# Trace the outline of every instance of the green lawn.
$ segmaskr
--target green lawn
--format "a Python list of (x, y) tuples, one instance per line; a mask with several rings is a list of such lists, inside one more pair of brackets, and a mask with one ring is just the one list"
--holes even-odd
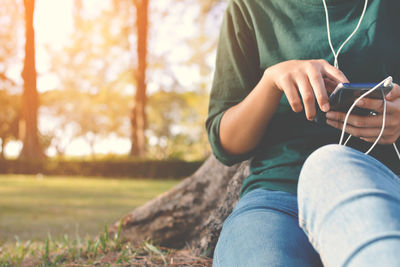
[(123, 215), (177, 184), (179, 180), (147, 180), (110, 179), (79, 177), (8, 175), (2, 175), (0, 179), (0, 244), (4, 242), (15, 242), (17, 236), (21, 241), (25, 240), (42, 241), (50, 234), (53, 239), (60, 239), (65, 233), (73, 238), (77, 236), (84, 237), (93, 237), (104, 229), (104, 225), (118, 221)]

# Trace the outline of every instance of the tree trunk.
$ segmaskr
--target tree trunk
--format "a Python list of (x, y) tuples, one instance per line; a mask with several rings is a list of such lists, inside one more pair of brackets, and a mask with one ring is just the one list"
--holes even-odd
[(2, 141), (1, 145), (1, 149), (0, 158), (1, 160), (5, 159), (5, 155), (4, 150), (5, 150), (6, 140), (5, 142), (6, 138), (4, 137), (2, 138), (1, 139), (1, 143)]
[(146, 60), (147, 56), (147, 46), (148, 24), (148, 12), (149, 0), (136, 0), (134, 2), (136, 7), (137, 19), (136, 23), (137, 31), (137, 47), (138, 67), (136, 73), (136, 93), (134, 101), (134, 106), (132, 110), (131, 121), (132, 132), (131, 141), (132, 142), (130, 155), (142, 157), (145, 156), (146, 150), (146, 140), (145, 136), (146, 122), (146, 115), (145, 111), (146, 103), (146, 72), (147, 64)]
[(40, 159), (44, 157), (43, 150), (39, 141), (37, 124), (38, 102), (38, 95), (36, 85), (35, 53), (33, 18), (34, 10), (35, 0), (24, 0), (25, 9), (26, 31), (25, 57), (24, 62), (24, 67), (22, 72), (22, 76), (24, 81), (24, 90), (22, 98), (22, 123), (23, 127), (19, 128), (24, 131), (20, 133), (23, 141), (23, 147), (19, 158), (32, 159)]
[(196, 250), (199, 254), (212, 255), (223, 222), (238, 201), (240, 189), (244, 178), (249, 174), (248, 161), (229, 167), (225, 166), (218, 162), (214, 156), (210, 156), (200, 168), (191, 176), (185, 179), (172, 189), (133, 211), (111, 227), (110, 234), (115, 234), (121, 222), (122, 224), (121, 236), (131, 242), (140, 244), (143, 240), (150, 239), (163, 246), (174, 248), (182, 248), (186, 246)]

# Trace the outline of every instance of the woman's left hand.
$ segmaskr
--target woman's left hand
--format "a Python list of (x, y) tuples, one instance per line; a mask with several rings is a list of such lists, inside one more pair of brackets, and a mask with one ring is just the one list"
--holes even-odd
[[(381, 130), (383, 119), (384, 100), (382, 100), (367, 98), (366, 97), (358, 102), (357, 106), (363, 108), (375, 111), (377, 115), (367, 116), (349, 115), (345, 131), (353, 136), (355, 136), (365, 141), (373, 143), (377, 138)], [(392, 144), (399, 138), (400, 134), (400, 87), (398, 84), (394, 84), (394, 86), (390, 93), (386, 97), (386, 112), (385, 129), (378, 143), (381, 144)], [(330, 111), (326, 113), (327, 124), (338, 129), (342, 130), (344, 121), (346, 116), (346, 113), (334, 111)]]

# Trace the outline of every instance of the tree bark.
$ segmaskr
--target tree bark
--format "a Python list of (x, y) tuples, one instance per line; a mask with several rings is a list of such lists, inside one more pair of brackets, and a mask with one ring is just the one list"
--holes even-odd
[(217, 240), (224, 220), (229, 215), (239, 198), (240, 189), (244, 178), (249, 174), (248, 161), (228, 167), (220, 164), (214, 156), (210, 156), (205, 162), (192, 176), (188, 177), (172, 189), (133, 211), (110, 228), (110, 235), (115, 234), (121, 222), (121, 236), (128, 241), (140, 244), (143, 240), (150, 239), (163, 246), (174, 248), (182, 248), (186, 246), (196, 250), (199, 254), (212, 255)]
[(1, 149), (0, 158), (1, 160), (5, 159), (5, 154), (4, 149), (5, 151), (6, 140), (5, 142), (6, 138), (4, 137), (2, 138), (1, 139), (1, 143), (2, 141), (1, 145)]
[(24, 81), (24, 90), (22, 98), (22, 115), (21, 128), (22, 132), (20, 134), (23, 141), (23, 147), (19, 158), (30, 159), (40, 159), (44, 157), (44, 153), (39, 140), (37, 123), (38, 123), (37, 117), (39, 104), (38, 101), (38, 95), (36, 85), (36, 81), (37, 77), (35, 65), (35, 48), (33, 20), (35, 0), (24, 0), (25, 9), (26, 31), (25, 57), (24, 62), (24, 67), (22, 72), (22, 76)]
[(146, 150), (146, 144), (145, 131), (147, 122), (146, 121), (146, 115), (145, 111), (146, 103), (146, 89), (147, 49), (148, 23), (148, 12), (149, 0), (136, 0), (134, 2), (136, 7), (137, 19), (136, 23), (137, 31), (137, 49), (138, 65), (136, 73), (136, 92), (134, 100), (134, 104), (131, 117), (131, 128), (132, 133), (131, 140), (131, 150), (130, 154), (133, 156), (137, 156), (141, 157), (145, 156)]

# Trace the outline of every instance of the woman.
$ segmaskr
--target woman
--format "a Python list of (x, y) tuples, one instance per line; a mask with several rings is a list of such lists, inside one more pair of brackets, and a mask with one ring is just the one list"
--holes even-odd
[[(357, 106), (375, 111), (376, 116), (362, 116), (350, 115), (346, 132), (355, 136), (346, 147), (335, 145), (323, 146), (338, 143), (345, 113), (330, 111), (328, 95), (340, 82), (378, 82), (390, 75), (397, 81), (400, 77), (400, 31), (398, 19), (399, 1), (375, 0), (368, 2), (355, 0), (274, 0), (231, 0), (228, 5), (222, 25), (217, 55), (217, 64), (211, 93), (208, 118), (206, 124), (211, 146), (216, 157), (224, 164), (229, 165), (251, 158), (250, 174), (243, 183), (240, 201), (225, 222), (214, 255), (213, 266), (343, 266), (400, 266), (400, 180), (395, 174), (400, 174), (400, 161), (391, 143), (399, 144), (400, 128), (400, 87), (396, 82), (392, 91), (387, 97), (386, 127), (378, 144), (369, 156), (363, 154), (379, 135), (383, 118), (383, 100), (363, 99)], [(315, 124), (316, 105), (326, 113), (327, 125)], [(336, 58), (340, 64), (340, 70), (331, 65)], [(336, 51), (343, 44), (340, 54)], [(348, 36), (356, 29), (354, 36)], [(314, 154), (304, 163), (314, 150)]]

